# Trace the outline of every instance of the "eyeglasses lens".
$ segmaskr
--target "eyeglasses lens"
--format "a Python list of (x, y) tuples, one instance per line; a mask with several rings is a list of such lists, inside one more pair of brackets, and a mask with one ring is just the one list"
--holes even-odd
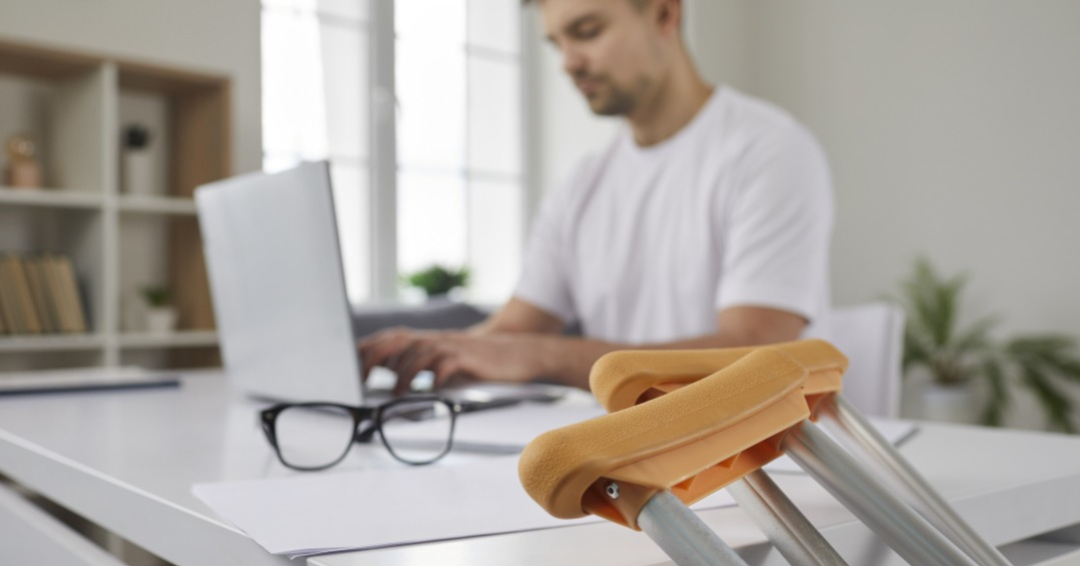
[(439, 459), (450, 450), (454, 413), (445, 402), (434, 400), (406, 400), (384, 407), (382, 419), (382, 434), (388, 448), (398, 459), (411, 464), (426, 464)]
[(354, 424), (350, 413), (343, 408), (330, 405), (314, 405), (310, 406), (294, 406), (287, 408), (277, 415), (275, 426), (278, 447), (282, 460), (290, 466), (298, 468), (316, 468), (330, 465), (340, 459), (350, 448), (354, 435)]

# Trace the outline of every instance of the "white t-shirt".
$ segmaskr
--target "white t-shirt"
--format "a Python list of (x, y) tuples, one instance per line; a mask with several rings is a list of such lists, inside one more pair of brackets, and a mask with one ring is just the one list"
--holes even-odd
[(812, 135), (782, 110), (726, 87), (719, 87), (691, 122), (669, 139), (647, 148), (637, 146), (628, 127), (623, 128), (605, 151), (583, 161), (567, 183), (547, 196), (533, 228), (516, 297), (568, 322), (579, 321), (586, 336), (619, 343), (637, 344), (673, 341), (717, 332), (717, 312), (731, 306), (763, 306), (793, 312), (815, 322), (828, 308), (828, 258), (833, 209), (830, 175), (825, 157)]

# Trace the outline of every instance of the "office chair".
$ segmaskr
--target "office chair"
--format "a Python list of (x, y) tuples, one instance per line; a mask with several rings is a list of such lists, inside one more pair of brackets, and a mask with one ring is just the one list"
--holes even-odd
[(809, 332), (814, 337), (822, 338), (830, 342), (846, 355), (850, 363), (844, 382), (844, 397), (864, 415), (888, 418), (900, 418), (903, 342), (905, 317), (902, 308), (884, 301), (853, 306), (831, 310), (826, 328), (820, 333)]

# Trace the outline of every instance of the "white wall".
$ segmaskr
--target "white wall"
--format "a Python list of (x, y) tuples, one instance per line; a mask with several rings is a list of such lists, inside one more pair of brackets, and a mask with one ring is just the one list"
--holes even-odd
[[(834, 300), (841, 305), (870, 300), (894, 288), (917, 254), (926, 254), (945, 273), (970, 272), (968, 317), (997, 313), (1003, 317), (1002, 333), (1058, 331), (1080, 336), (1080, 267), (1074, 247), (1080, 236), (1080, 68), (1080, 3), (1062, 0), (1027, 3), (1004, 0), (895, 0), (890, 2), (757, 0), (750, 3), (749, 90), (791, 110), (817, 133), (830, 156), (837, 184), (838, 222), (834, 238), (833, 277)], [(1042, 422), (1029, 399), (1022, 399), (1013, 424), (1036, 426)]]
[(1037, 5), (1002, 0), (861, 2), (853, 0), (803, 2), (758, 0), (753, 7), (752, 90), (792, 110), (819, 135), (832, 160), (840, 209), (834, 243), (834, 292), (838, 303), (868, 300), (891, 288), (917, 253), (927, 253), (945, 272), (972, 271), (972, 309), (1001, 312), (1012, 329), (1028, 331), (1059, 330), (1080, 334), (1080, 263), (1071, 260), (1073, 242), (1080, 241), (1080, 158), (1080, 2), (1046, 1)]
[(684, 0), (686, 4), (684, 31), (691, 53), (699, 69), (707, 81), (716, 84), (722, 83), (745, 89), (749, 84), (751, 76), (750, 60), (751, 38), (751, 2), (744, 0)]
[(261, 124), (259, 32), (259, 0), (186, 0), (182, 1), (110, 0), (2, 0), (0, 7), (0, 37), (37, 43), (68, 49), (80, 49), (99, 54), (228, 75), (233, 78), (233, 170), (238, 173), (261, 169)]

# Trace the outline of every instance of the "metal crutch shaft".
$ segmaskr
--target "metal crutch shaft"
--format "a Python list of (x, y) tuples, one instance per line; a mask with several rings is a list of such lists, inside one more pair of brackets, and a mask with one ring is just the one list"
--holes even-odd
[(836, 566), (847, 565), (844, 560), (764, 471), (759, 469), (746, 475), (725, 488), (736, 501), (755, 521), (788, 562), (802, 566)]
[(894, 550), (910, 563), (922, 566), (941, 566), (976, 565), (972, 560), (905, 503), (894, 495), (876, 478), (857, 464), (851, 456), (811, 422), (807, 421), (791, 429), (780, 446), (814, 478), (883, 539)]
[(842, 395), (835, 395), (820, 404), (821, 414), (826, 415), (854, 440), (853, 444), (882, 465), (908, 493), (910, 502), (929, 522), (983, 566), (1010, 566), (1009, 562), (998, 550), (979, 535), (898, 452)]
[(656, 493), (644, 506), (638, 516), (638, 526), (679, 566), (714, 566), (718, 564), (737, 566), (748, 566), (744, 560), (730, 547), (725, 543), (680, 500), (668, 490), (663, 490)]

